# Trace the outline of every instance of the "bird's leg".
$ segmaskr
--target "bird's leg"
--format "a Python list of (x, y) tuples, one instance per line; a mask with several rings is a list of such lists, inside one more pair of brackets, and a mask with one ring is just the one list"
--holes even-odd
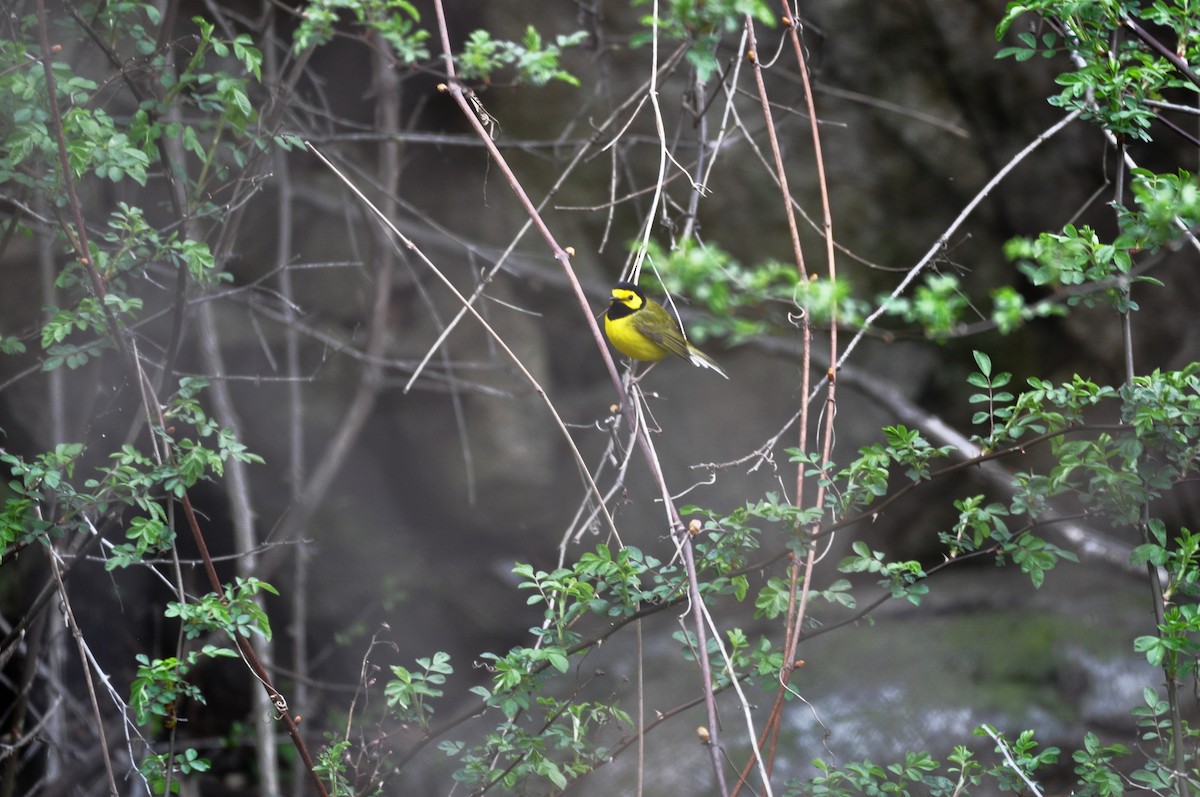
[(658, 361), (652, 362), (650, 364), (641, 374), (635, 374), (637, 365), (637, 361), (633, 361), (630, 372), (631, 375), (629, 383), (631, 386), (639, 383), (641, 379), (648, 375), (653, 368), (658, 364)]

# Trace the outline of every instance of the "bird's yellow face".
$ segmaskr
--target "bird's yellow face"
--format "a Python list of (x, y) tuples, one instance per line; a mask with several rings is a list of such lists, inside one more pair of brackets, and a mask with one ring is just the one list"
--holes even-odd
[(620, 318), (631, 314), (639, 310), (645, 305), (646, 301), (644, 294), (638, 289), (620, 284), (612, 289), (609, 309), (607, 315), (613, 318)]

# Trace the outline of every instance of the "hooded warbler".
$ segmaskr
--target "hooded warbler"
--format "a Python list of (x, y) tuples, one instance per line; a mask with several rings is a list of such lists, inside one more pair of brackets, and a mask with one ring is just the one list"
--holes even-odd
[(688, 359), (693, 365), (711, 369), (728, 379), (727, 374), (707, 355), (688, 342), (675, 318), (656, 302), (648, 298), (636, 284), (620, 281), (613, 287), (609, 306), (604, 317), (605, 332), (612, 345), (623, 354), (638, 361), (657, 362), (670, 353)]

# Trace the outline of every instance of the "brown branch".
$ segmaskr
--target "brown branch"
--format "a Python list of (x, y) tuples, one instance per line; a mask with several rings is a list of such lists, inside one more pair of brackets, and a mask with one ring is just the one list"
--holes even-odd
[[(48, 552), (50, 565), (61, 601), (64, 614), (76, 645), (94, 719), (100, 747), (100, 753), (104, 767), (111, 797), (118, 797), (119, 793), (116, 784), (113, 767), (92, 673), (92, 667), (89, 661), (82, 633), (76, 621), (71, 604), (62, 577), (61, 565), (54, 550)], [(43, 8), (41, 0), (39, 0), (39, 9)]]
[[(298, 725), (289, 712), (287, 702), (282, 695), (273, 685), (269, 674), (263, 666), (248, 638), (240, 635), (232, 635), (242, 657), (268, 694), (277, 709), (286, 729), (311, 776), (313, 782), (322, 797), (328, 797), (328, 793), (323, 783), (316, 773), (315, 764), (299, 731)], [(211, 588), (218, 595), (222, 595), (224, 591), (208, 553), (207, 546), (189, 498), (186, 493), (180, 499), (188, 525), (205, 565)]]
[(722, 795), (729, 794), (724, 786), (724, 774), (719, 752), (717, 718), (708, 653), (704, 609), (695, 572), (694, 556), (691, 543), (666, 484), (658, 459), (618, 374), (617, 369), (581, 286), (571, 266), (569, 254), (559, 245), (494, 142), (467, 98), (467, 91), (456, 78), (445, 13), (441, 0), (435, 0), (435, 10), (448, 80), (445, 87), (479, 137), (533, 223), (564, 270), (616, 390), (623, 414), (636, 434), (639, 447), (645, 456), (653, 478), (659, 488), (669, 515), (672, 535), (680, 546), (688, 573), (693, 617), (699, 650), (698, 659), (707, 696), (706, 705), (712, 741), (711, 747), (713, 768)]
[(1200, 90), (1200, 77), (1192, 69), (1189, 64), (1176, 53), (1164, 45), (1152, 36), (1130, 17), (1126, 16), (1123, 23), (1142, 41), (1149, 46), (1169, 62), (1185, 77), (1191, 82), (1196, 89)]
[[(189, 214), (185, 211), (186, 201), (186, 191), (177, 178), (177, 173), (182, 175), (183, 169), (176, 169), (170, 143), (165, 136), (156, 136), (154, 142), (163, 166), (162, 173), (167, 183), (167, 193), (175, 215), (179, 219), (185, 238), (188, 232)], [(68, 0), (65, 4), (65, 8), (75, 22), (88, 36), (118, 73), (132, 96), (141, 107), (145, 102), (145, 94), (131, 76), (131, 72), (108, 43)], [(177, 266), (174, 304), (171, 331), (159, 383), (171, 372), (171, 366), (178, 354), (183, 337), (188, 271), (187, 265), (182, 263)], [(159, 49), (166, 47), (174, 25), (177, 0), (172, 1), (160, 26), (158, 45)], [(157, 112), (152, 108), (149, 112), (152, 116)]]
[[(790, 564), (789, 598), (785, 627), (784, 663), (779, 675), (780, 687), (752, 758), (744, 766), (735, 794), (746, 781), (753, 764), (757, 761), (764, 779), (770, 777), (781, 727), (783, 703), (791, 673), (795, 669), (796, 651), (807, 610), (816, 555), (815, 546), (810, 545), (803, 562), (803, 576), (799, 559), (793, 555)], [(800, 74), (814, 149), (814, 157), (823, 212), (822, 235), (826, 243), (827, 275), (832, 284), (836, 274), (831, 212), (813, 92), (797, 23), (787, 0), (782, 0), (783, 16)], [(797, 269), (801, 279), (808, 279), (790, 191), (760, 61), (758, 57), (752, 15), (746, 14), (745, 23), (750, 49), (749, 53), (773, 158), (776, 180), (781, 192)], [(798, 448), (807, 450), (809, 429), (811, 328), (806, 317), (803, 321), (803, 379)], [(827, 461), (831, 455), (836, 402), (836, 371), (832, 368), (827, 372), (822, 457)], [(801, 464), (797, 467), (795, 503), (799, 506), (804, 504), (805, 468)], [(837, 361), (837, 326), (835, 317), (829, 329), (830, 362)], [(820, 507), (824, 502), (825, 484), (818, 482), (815, 504)], [(764, 741), (769, 742), (768, 761), (761, 761), (761, 749)], [(809, 531), (813, 540), (819, 531), (819, 522)]]
[[(836, 282), (836, 266), (832, 215), (815, 103), (807, 63), (794, 12), (787, 0), (782, 0), (785, 16), (792, 23), (788, 25), (788, 35), (800, 73), (808, 115), (823, 216), (822, 235), (826, 245), (827, 277), (831, 285)], [(785, 656), (785, 669), (791, 669), (799, 641), (800, 630), (804, 623), (815, 557), (815, 546), (809, 549), (800, 599)], [(823, 413), (825, 422), (822, 456), (823, 462), (831, 459), (834, 436), (833, 425), (836, 414), (837, 372), (831, 367), (827, 373), (826, 405)], [(838, 358), (838, 330), (835, 302), (831, 307), (829, 334), (829, 361), (836, 362)], [(826, 486), (819, 482), (816, 500), (817, 507), (823, 505)], [(819, 529), (819, 522), (811, 528), (814, 535)], [(781, 680), (786, 681), (788, 677), (781, 672)], [(772, 755), (778, 735), (773, 740)], [(782, 698), (784, 690), (782, 686), (779, 693)], [(803, 473), (803, 465), (797, 470)]]
[(58, 151), (60, 175), (74, 226), (74, 233), (68, 235), (76, 252), (76, 256), (84, 266), (93, 292), (103, 309), (103, 316), (110, 335), (130, 370), (133, 377), (137, 371), (125, 339), (121, 332), (114, 310), (106, 303), (107, 292), (104, 282), (90, 257), (90, 245), (68, 153), (65, 133), (57, 95), (57, 83), (54, 73), (51, 57), (57, 50), (50, 45), (45, 0), (37, 0), (36, 5), (41, 51), (41, 58), (46, 82), (47, 100)]
[[(106, 311), (104, 317), (110, 335), (122, 356), (130, 379), (142, 389), (144, 404), (161, 412), (161, 404), (124, 337), (114, 311), (104, 301), (107, 291), (103, 280), (91, 257), (85, 222), (70, 163), (51, 59), (54, 50), (50, 46), (45, 0), (37, 0), (36, 5), (43, 66), (45, 72), (48, 104), (58, 150), (60, 174), (74, 228), (67, 231), (76, 249), (76, 256), (83, 265), (94, 294)], [(277, 707), (299, 754), (306, 763), (318, 792), (323, 797), (327, 795), (324, 785), (316, 774), (312, 759), (293, 719), (287, 712), (287, 703), (271, 684), (270, 679), (246, 637), (235, 635), (234, 640), (246, 661)], [(184, 493), (180, 500), (197, 545), (205, 562), (205, 569), (213, 589), (218, 595), (222, 594), (222, 586), (213, 565), (188, 495)], [(113, 795), (117, 794), (114, 782), (111, 786)], [(165, 426), (160, 413), (158, 422)]]

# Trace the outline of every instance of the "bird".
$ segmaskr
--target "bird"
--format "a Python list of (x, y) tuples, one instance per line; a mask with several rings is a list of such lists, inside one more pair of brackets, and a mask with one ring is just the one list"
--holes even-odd
[(713, 370), (725, 378), (730, 378), (710, 357), (688, 342), (675, 318), (656, 302), (648, 298), (635, 283), (621, 281), (612, 288), (610, 302), (604, 317), (605, 334), (619, 352), (637, 361), (656, 362), (671, 354), (687, 359), (694, 365)]

